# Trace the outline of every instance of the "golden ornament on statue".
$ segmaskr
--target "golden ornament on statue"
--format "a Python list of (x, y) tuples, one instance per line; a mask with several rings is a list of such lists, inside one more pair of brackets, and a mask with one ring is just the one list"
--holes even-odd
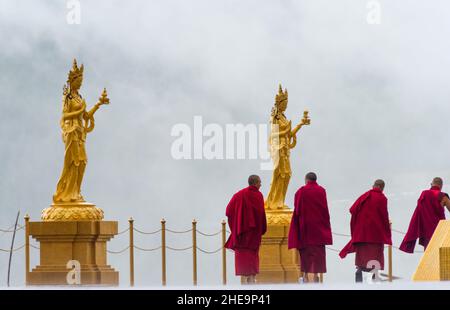
[(102, 93), (100, 98), (99, 99), (99, 103), (100, 105), (105, 104), (109, 104), (109, 97), (108, 99), (106, 89), (105, 87)]

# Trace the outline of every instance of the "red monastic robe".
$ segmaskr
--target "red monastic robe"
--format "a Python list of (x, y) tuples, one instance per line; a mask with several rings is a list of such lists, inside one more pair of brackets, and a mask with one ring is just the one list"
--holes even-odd
[(392, 245), (391, 232), (387, 204), (387, 198), (379, 188), (373, 188), (358, 198), (350, 209), (351, 217), (351, 239), (338, 255), (344, 259), (348, 253), (356, 252), (355, 261), (355, 266), (365, 269), (372, 269), (374, 266), (368, 266), (369, 261), (374, 260), (379, 261), (381, 269), (384, 269), (384, 244)]
[(266, 218), (264, 206), (264, 199), (262, 193), (253, 185), (241, 190), (234, 195), (230, 201), (226, 209), (226, 214), (231, 233), (224, 247), (234, 250), (235, 254), (235, 267), (236, 275), (249, 276), (259, 274), (259, 258), (258, 254), (262, 236), (267, 230)]
[(408, 253), (413, 253), (417, 239), (419, 239), (419, 244), (426, 248), (440, 220), (445, 220), (445, 212), (444, 207), (440, 204), (443, 198), (448, 194), (441, 192), (438, 186), (434, 186), (429, 190), (424, 190), (421, 194), (420, 198), (418, 199), (417, 206), (414, 212), (407, 232), (399, 249)]
[(325, 245), (332, 245), (332, 239), (330, 219), (325, 189), (319, 185), (314, 181), (309, 181), (306, 185), (302, 187), (295, 193), (294, 203), (295, 207), (291, 221), (288, 239), (288, 249), (295, 248), (299, 250), (301, 262), (301, 271), (308, 273), (326, 273), (326, 258)]

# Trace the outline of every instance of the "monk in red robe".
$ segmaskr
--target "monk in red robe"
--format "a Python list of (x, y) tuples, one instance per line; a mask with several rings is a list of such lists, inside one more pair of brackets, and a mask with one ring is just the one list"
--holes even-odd
[[(355, 252), (355, 264), (357, 269), (355, 277), (356, 282), (362, 282), (363, 278), (362, 272), (369, 272), (376, 268), (376, 272), (384, 269), (384, 244), (392, 245), (391, 232), (387, 204), (387, 199), (383, 192), (385, 184), (383, 180), (376, 180), (372, 189), (365, 193), (357, 199), (350, 209), (351, 217), (351, 240), (342, 250), (339, 254), (340, 258), (345, 258), (347, 254)], [(374, 273), (374, 278), (378, 275)]]
[(234, 194), (226, 209), (226, 214), (231, 233), (225, 245), (226, 248), (234, 250), (235, 254), (235, 274), (242, 276), (242, 283), (249, 284), (256, 282), (256, 276), (259, 272), (259, 249), (261, 242), (262, 236), (267, 230), (266, 218), (264, 206), (264, 199), (262, 193), (258, 190), (261, 186), (261, 180), (259, 176), (255, 175), (251, 175), (248, 179), (249, 186)]
[(419, 244), (426, 248), (440, 220), (445, 220), (445, 212), (444, 205), (450, 212), (450, 202), (448, 194), (441, 191), (443, 184), (443, 180), (439, 177), (435, 177), (431, 184), (431, 188), (422, 192), (419, 199), (418, 198), (417, 206), (414, 212), (407, 232), (400, 247), (401, 250), (407, 253), (413, 253), (417, 239), (419, 239)]
[(304, 275), (304, 282), (319, 282), (319, 274), (326, 273), (326, 252), (325, 245), (332, 245), (332, 239), (330, 219), (325, 189), (317, 183), (317, 177), (315, 173), (311, 172), (305, 175), (305, 186), (303, 186), (296, 192), (294, 200), (295, 209), (292, 216), (288, 240), (288, 249), (296, 248), (300, 254), (301, 270)]

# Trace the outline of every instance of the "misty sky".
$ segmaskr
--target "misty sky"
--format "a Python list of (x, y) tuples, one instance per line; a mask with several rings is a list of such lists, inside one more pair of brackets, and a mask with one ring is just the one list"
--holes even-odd
[[(292, 208), (293, 196), (308, 171), (316, 171), (319, 183), (327, 189), (333, 231), (349, 233), (349, 206), (377, 177), (385, 180), (391, 218), (395, 229), (405, 231), (421, 190), (427, 188), (434, 175), (450, 180), (449, 142), (447, 125), (450, 113), (450, 43), (450, 2), (434, 0), (432, 7), (425, 1), (407, 0), (381, 1), (381, 24), (367, 24), (367, 0), (232, 1), (81, 1), (81, 25), (68, 25), (66, 1), (0, 0), (0, 161), (2, 165), (0, 183), (0, 228), (7, 228), (13, 223), (17, 211), (30, 214), (32, 220), (39, 220), (41, 210), (49, 206), (62, 168), (64, 149), (59, 126), (62, 92), (73, 58), (84, 64), (84, 82), (80, 92), (91, 108), (106, 86), (112, 103), (96, 113), (96, 129), (88, 136), (87, 147), (89, 161), (82, 190), (85, 198), (104, 210), (106, 219), (119, 221), (119, 230), (125, 229), (130, 215), (136, 219), (135, 226), (148, 231), (159, 228), (159, 221), (164, 216), (170, 229), (188, 229), (195, 217), (200, 230), (207, 232), (219, 231), (226, 204), (234, 192), (245, 186), (248, 174), (259, 173), (263, 179), (262, 193), (268, 193), (271, 171), (259, 171), (260, 160), (174, 160), (171, 156), (171, 128), (180, 122), (192, 126), (194, 115), (203, 116), (203, 123), (230, 124), (267, 124), (279, 82), (289, 90), (289, 105), (285, 115), (295, 123), (299, 122), (305, 109), (309, 109), (312, 124), (299, 132), (297, 147), (291, 151), (292, 177), (286, 201)], [(136, 252), (136, 285), (160, 285), (160, 253)], [(191, 253), (168, 252), (168, 283), (175, 285), (189, 284), (191, 280)], [(351, 283), (354, 278), (353, 255), (342, 261), (334, 252), (328, 251), (328, 271), (324, 281)], [(208, 256), (199, 253), (199, 284), (221, 284), (220, 255)], [(418, 263), (421, 254), (405, 255), (394, 249), (394, 274), (409, 280)], [(122, 285), (128, 282), (128, 255), (109, 255), (109, 262), (120, 271)], [(13, 257), (13, 285), (23, 285), (23, 251)], [(136, 243), (142, 247), (159, 246), (159, 236), (148, 237), (136, 236)], [(220, 246), (220, 237), (209, 239), (199, 237), (200, 246), (210, 251)], [(120, 235), (109, 243), (110, 250), (119, 250), (127, 246), (127, 235)], [(0, 252), (0, 286), (5, 284), (8, 255)], [(190, 237), (168, 235), (170, 246), (189, 246)], [(230, 283), (240, 282), (233, 275), (232, 253), (228, 253)], [(10, 235), (0, 233), (0, 248), (9, 247)], [(334, 249), (341, 249), (349, 239), (335, 236)], [(38, 251), (32, 249), (32, 265), (38, 264)], [(398, 246), (403, 236), (393, 233), (394, 243)], [(16, 245), (24, 244), (22, 231)]]

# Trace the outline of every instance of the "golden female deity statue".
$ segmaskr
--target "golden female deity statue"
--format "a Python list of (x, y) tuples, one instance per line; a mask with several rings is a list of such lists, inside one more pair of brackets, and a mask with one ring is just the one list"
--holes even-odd
[(73, 65), (68, 75), (67, 83), (63, 89), (63, 106), (62, 117), (60, 123), (62, 131), (62, 136), (65, 147), (64, 165), (53, 199), (53, 205), (49, 208), (43, 210), (42, 219), (47, 221), (58, 220), (101, 220), (103, 217), (103, 211), (92, 204), (86, 202), (81, 194), (81, 186), (87, 162), (87, 157), (85, 147), (87, 133), (91, 132), (95, 127), (94, 115), (101, 105), (110, 103), (105, 88), (98, 101), (90, 111), (86, 110), (86, 102), (79, 93), (80, 88), (83, 80), (83, 64), (79, 68), (75, 59)]
[(308, 111), (304, 112), (303, 118), (300, 123), (293, 130), (290, 122), (284, 114), (288, 103), (288, 94), (287, 90), (283, 91), (280, 84), (278, 93), (275, 98), (275, 104), (272, 110), (271, 117), (271, 131), (269, 139), (270, 151), (274, 167), (269, 193), (265, 202), (265, 206), (267, 210), (285, 210), (289, 208), (285, 205), (285, 199), (291, 175), (290, 158), (290, 150), (296, 146), (297, 140), (296, 135), (302, 126), (311, 124), (308, 115)]

